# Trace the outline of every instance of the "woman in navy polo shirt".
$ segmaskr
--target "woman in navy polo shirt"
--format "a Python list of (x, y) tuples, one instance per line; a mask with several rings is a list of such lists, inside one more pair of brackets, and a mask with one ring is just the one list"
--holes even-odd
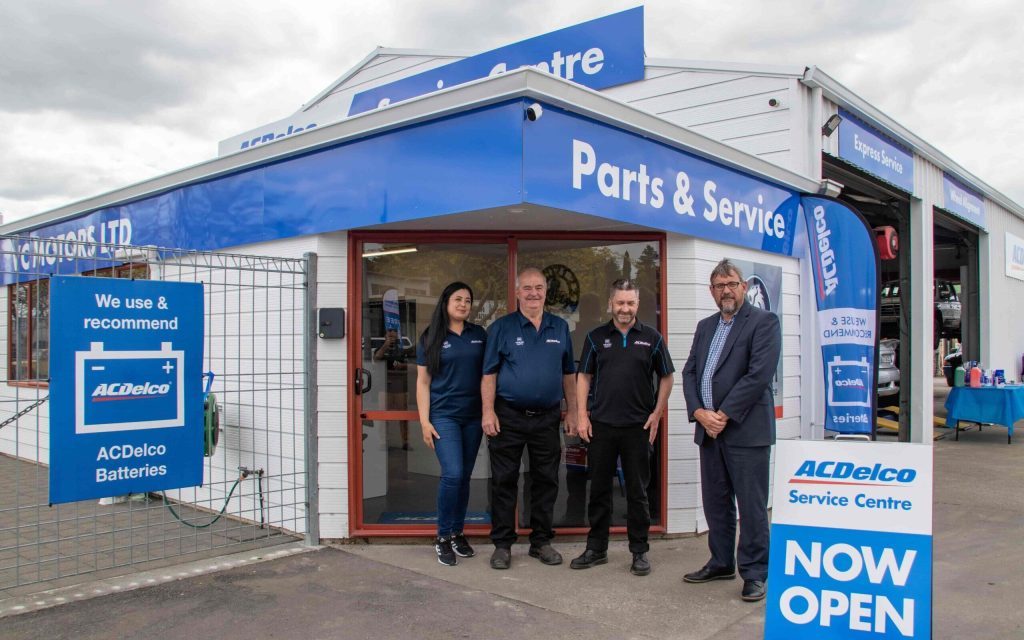
[(472, 557), (475, 553), (463, 534), (464, 523), (469, 497), (470, 479), (482, 437), (481, 421), (482, 413), (480, 390), (484, 352), (487, 335), (483, 328), (467, 321), (472, 307), (472, 289), (464, 282), (453, 282), (443, 289), (428, 327), (417, 343), (417, 403), (424, 441), (437, 455), (442, 471), (437, 496), (438, 526), (435, 548), (439, 563), (450, 566), (457, 564), (457, 556)]

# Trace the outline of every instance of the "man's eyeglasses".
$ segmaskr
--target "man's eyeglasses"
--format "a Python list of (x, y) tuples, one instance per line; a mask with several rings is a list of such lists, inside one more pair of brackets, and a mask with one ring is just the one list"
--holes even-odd
[(716, 283), (710, 286), (713, 290), (719, 293), (723, 292), (727, 288), (732, 291), (737, 290), (742, 283), (738, 281), (733, 281), (729, 282), (721, 283)]

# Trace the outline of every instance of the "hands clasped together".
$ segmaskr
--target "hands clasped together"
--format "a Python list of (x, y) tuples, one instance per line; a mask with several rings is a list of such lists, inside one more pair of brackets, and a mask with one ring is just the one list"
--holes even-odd
[(713, 438), (715, 438), (723, 431), (727, 424), (729, 419), (727, 415), (721, 411), (712, 411), (702, 408), (694, 411), (694, 417), (704, 428), (707, 434)]

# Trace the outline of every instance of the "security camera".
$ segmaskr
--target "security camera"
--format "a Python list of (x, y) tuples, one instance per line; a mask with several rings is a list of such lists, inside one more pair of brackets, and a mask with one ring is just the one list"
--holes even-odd
[(542, 116), (543, 112), (542, 106), (538, 103), (533, 103), (526, 108), (526, 116), (529, 121), (534, 121), (538, 120)]

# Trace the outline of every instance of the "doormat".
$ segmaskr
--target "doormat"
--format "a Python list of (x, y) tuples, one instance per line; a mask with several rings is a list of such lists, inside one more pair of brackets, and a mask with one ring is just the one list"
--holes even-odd
[[(437, 515), (436, 511), (428, 512), (403, 512), (383, 512), (376, 522), (379, 524), (433, 524), (437, 522)], [(466, 524), (491, 524), (490, 514), (486, 512), (468, 512), (465, 519)]]

